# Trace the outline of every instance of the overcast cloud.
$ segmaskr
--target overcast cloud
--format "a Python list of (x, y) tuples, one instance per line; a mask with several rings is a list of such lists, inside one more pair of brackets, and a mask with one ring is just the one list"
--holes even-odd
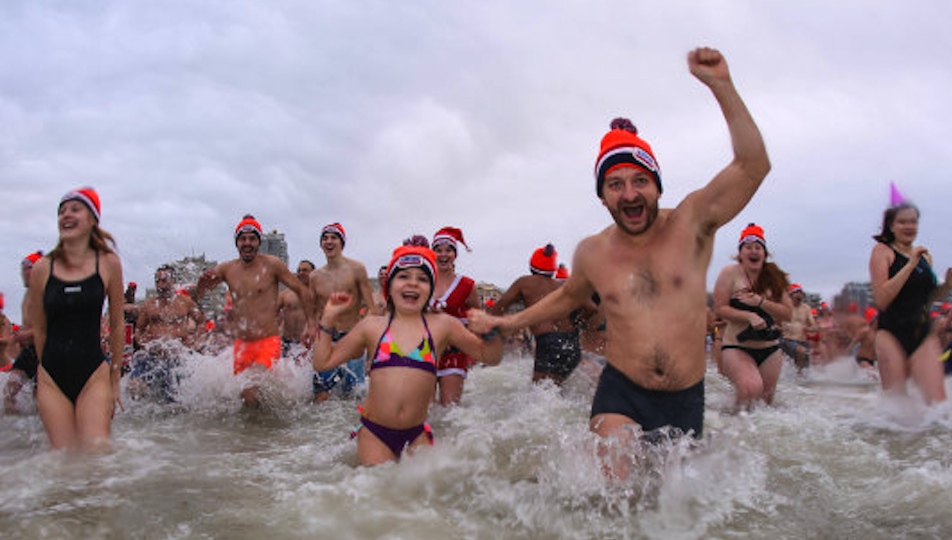
[(736, 251), (736, 237), (749, 220), (763, 224), (774, 260), (809, 291), (830, 298), (846, 281), (867, 281), (867, 258), (893, 182), (923, 210), (919, 240), (929, 247), (939, 270), (952, 264), (948, 210), (952, 187), (952, 133), (951, 6), (944, 2), (771, 2), (749, 1), (666, 2), (348, 1), (90, 1), (78, 2), (13, 1), (0, 4), (0, 192), (4, 204), (0, 220), (0, 289), (6, 294), (8, 315), (19, 320), (21, 257), (55, 244), (57, 200), (68, 189), (91, 184), (103, 198), (102, 226), (117, 237), (126, 279), (149, 285), (156, 265), (196, 253), (221, 261), (234, 258), (233, 228), (244, 213), (253, 213), (266, 228), (286, 233), (292, 265), (304, 257), (323, 264), (317, 236), (322, 225), (339, 220), (349, 233), (345, 254), (376, 269), (403, 238), (447, 225), (461, 226), (473, 253), (460, 253), (459, 271), (504, 287), (525, 271), (532, 250), (551, 241), (567, 263), (578, 241), (611, 223), (595, 195), (592, 169), (599, 140), (614, 116), (629, 116), (656, 151), (665, 184), (662, 206), (672, 206), (708, 181), (731, 157), (727, 128), (712, 96), (687, 70), (685, 56), (696, 45), (711, 45), (726, 55), (738, 88), (764, 134), (774, 170), (746, 210), (718, 233), (708, 285)]

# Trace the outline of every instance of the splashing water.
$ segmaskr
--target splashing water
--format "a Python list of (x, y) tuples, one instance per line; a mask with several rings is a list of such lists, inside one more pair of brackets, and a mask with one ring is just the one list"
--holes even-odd
[(335, 399), (320, 405), (310, 404), (310, 366), (283, 359), (261, 383), (266, 408), (244, 411), (237, 394), (245, 381), (233, 375), (229, 351), (217, 356), (190, 356), (173, 404), (126, 398), (126, 411), (115, 416), (113, 453), (96, 456), (70, 456), (50, 451), (36, 412), (0, 417), (0, 536), (12, 538), (428, 538), (587, 539), (620, 538), (939, 538), (952, 536), (947, 494), (952, 490), (952, 415), (948, 406), (925, 408), (914, 399), (886, 400), (875, 386), (842, 366), (817, 367), (797, 376), (785, 365), (775, 405), (740, 414), (729, 413), (734, 395), (729, 383), (712, 371), (708, 373), (705, 437), (700, 443), (683, 439), (609, 447), (609, 453), (626, 456), (633, 466), (627, 480), (608, 480), (602, 472), (598, 439), (588, 432), (588, 412), (596, 380), (590, 370), (578, 370), (561, 389), (549, 383), (531, 385), (532, 360), (517, 356), (507, 357), (499, 367), (473, 369), (460, 407), (434, 407), (430, 418), (438, 442), (395, 463), (371, 468), (358, 467), (355, 446), (348, 435), (358, 420), (354, 399)]

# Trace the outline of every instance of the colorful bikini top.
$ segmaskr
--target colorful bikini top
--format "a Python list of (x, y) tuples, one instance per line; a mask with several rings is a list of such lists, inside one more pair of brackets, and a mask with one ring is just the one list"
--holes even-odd
[(426, 332), (426, 336), (416, 348), (408, 353), (403, 353), (393, 340), (390, 328), (393, 318), (391, 313), (387, 328), (378, 343), (376, 351), (370, 370), (387, 367), (407, 367), (421, 369), (436, 374), (437, 368), (436, 363), (435, 346), (425, 318), (423, 316), (423, 321)]

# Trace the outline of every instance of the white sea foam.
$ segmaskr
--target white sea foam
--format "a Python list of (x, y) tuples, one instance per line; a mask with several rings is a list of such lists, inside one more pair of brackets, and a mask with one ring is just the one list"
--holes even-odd
[(214, 356), (189, 357), (175, 403), (126, 399), (126, 409), (114, 421), (114, 451), (108, 455), (78, 458), (50, 451), (36, 413), (0, 416), (0, 531), (9, 538), (508, 538), (876, 538), (952, 536), (952, 516), (947, 510), (947, 495), (952, 489), (952, 415), (948, 406), (926, 407), (914, 396), (899, 401), (882, 398), (877, 386), (864, 383), (850, 365), (832, 365), (798, 374), (786, 365), (774, 406), (733, 415), (731, 385), (711, 370), (708, 374), (704, 440), (699, 443), (683, 440), (612, 448), (633, 463), (632, 474), (623, 482), (604, 477), (598, 439), (586, 429), (595, 382), (590, 373), (578, 372), (562, 387), (530, 383), (532, 363), (529, 358), (507, 357), (499, 367), (473, 369), (459, 407), (434, 407), (431, 416), (437, 443), (395, 463), (371, 468), (359, 467), (349, 433), (358, 420), (354, 399), (335, 399), (318, 406), (309, 403), (311, 368), (285, 361), (260, 381), (267, 406), (260, 410), (243, 410), (237, 393), (246, 381), (233, 375), (230, 351)]

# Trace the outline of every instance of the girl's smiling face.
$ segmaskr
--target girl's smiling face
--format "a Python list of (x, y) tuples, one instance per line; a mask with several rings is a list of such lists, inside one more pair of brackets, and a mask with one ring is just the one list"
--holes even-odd
[(91, 233), (93, 226), (96, 222), (95, 217), (86, 205), (80, 201), (76, 200), (69, 200), (64, 202), (59, 206), (57, 219), (59, 234), (61, 239), (75, 238), (80, 238)]
[(391, 299), (395, 308), (407, 311), (422, 311), (429, 299), (432, 291), (432, 287), (429, 276), (422, 268), (414, 267), (400, 270), (395, 273), (388, 284)]

